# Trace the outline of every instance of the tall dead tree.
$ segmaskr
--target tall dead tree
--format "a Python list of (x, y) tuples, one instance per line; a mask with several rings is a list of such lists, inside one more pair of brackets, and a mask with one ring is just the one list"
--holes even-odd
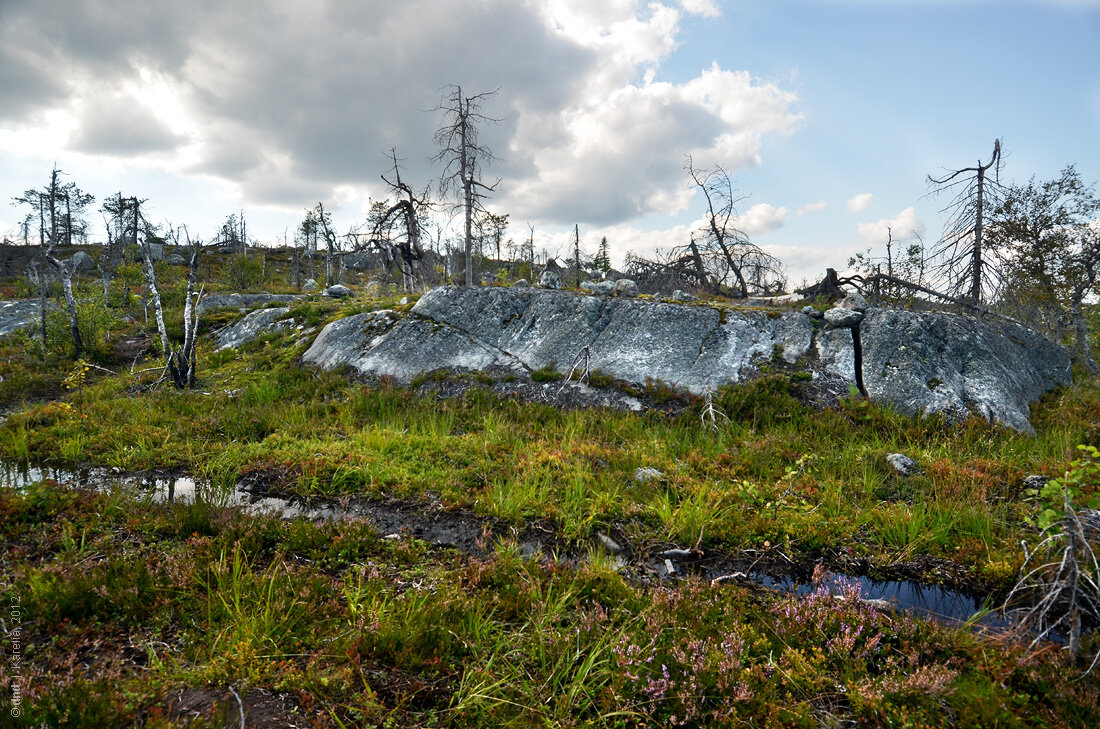
[(437, 110), (444, 112), (444, 121), (433, 137), (440, 150), (433, 159), (444, 167), (439, 184), (440, 195), (460, 194), (461, 198), (455, 208), (461, 208), (464, 218), (465, 285), (472, 286), (474, 282), (473, 247), (473, 225), (475, 212), (483, 209), (481, 202), (489, 193), (495, 190), (500, 181), (487, 186), (481, 180), (482, 167), (496, 159), (489, 147), (479, 140), (479, 130), (482, 125), (501, 121), (481, 113), (480, 108), (483, 102), (497, 94), (500, 89), (468, 96), (463, 95), (461, 86), (451, 86)]
[[(69, 320), (70, 333), (77, 358), (83, 353), (83, 343), (79, 328), (78, 310), (72, 284), (75, 267), (71, 261), (62, 262), (56, 255), (56, 248), (66, 241), (71, 242), (73, 232), (74, 220), (83, 220), (80, 215), (85, 207), (93, 201), (94, 197), (83, 192), (73, 182), (61, 183), (61, 177), (64, 173), (55, 166), (52, 170), (49, 184), (45, 188), (28, 190), (13, 201), (28, 205), (38, 213), (39, 221), (40, 261), (50, 264), (61, 282)], [(46, 345), (46, 280), (44, 266), (40, 266), (38, 271), (40, 291), (42, 342)]]
[(575, 223), (573, 246), (573, 265), (575, 276), (575, 286), (579, 288), (583, 279), (583, 274), (581, 260), (581, 255), (579, 235), (579, 225)]
[[(941, 242), (932, 252), (933, 263), (932, 270), (937, 288), (942, 289), (944, 293), (966, 299), (976, 306), (989, 297), (998, 285), (996, 268), (985, 246), (984, 231), (988, 210), (997, 203), (1000, 197), (999, 171), (1001, 158), (1001, 140), (996, 139), (990, 160), (984, 164), (978, 159), (976, 166), (958, 169), (940, 178), (928, 177), (929, 184), (934, 185), (933, 196), (950, 192), (953, 196), (949, 204), (941, 212), (949, 216)], [(992, 179), (988, 173), (991, 169), (994, 173)]]

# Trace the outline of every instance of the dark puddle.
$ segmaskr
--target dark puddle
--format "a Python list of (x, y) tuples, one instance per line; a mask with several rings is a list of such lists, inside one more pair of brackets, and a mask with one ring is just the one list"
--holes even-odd
[[(483, 556), (503, 537), (516, 543), (522, 555), (548, 557), (568, 563), (588, 559), (588, 554), (560, 541), (549, 524), (534, 523), (520, 530), (504, 522), (463, 510), (446, 510), (440, 504), (348, 499), (332, 500), (309, 500), (271, 495), (254, 488), (235, 487), (231, 492), (220, 491), (186, 476), (118, 474), (105, 469), (73, 470), (14, 466), (0, 461), (0, 487), (21, 490), (38, 481), (49, 479), (68, 486), (96, 489), (132, 488), (136, 496), (147, 498), (154, 503), (188, 503), (200, 497), (218, 506), (239, 508), (248, 513), (269, 514), (288, 519), (337, 520), (361, 519), (368, 521), (383, 538), (415, 537), (437, 547), (452, 547), (474, 556)], [(838, 576), (844, 583), (858, 584), (861, 598), (881, 608), (892, 608), (918, 617), (955, 625), (966, 623), (988, 629), (1010, 629), (1014, 623), (997, 611), (986, 612), (988, 599), (958, 590), (906, 580), (877, 581), (864, 576)], [(659, 558), (610, 556), (612, 566), (643, 582), (669, 582), (686, 573), (711, 579), (714, 584), (729, 582), (747, 584), (783, 593), (809, 594), (817, 587), (809, 580), (780, 575), (775, 569), (734, 571), (696, 563), (687, 555), (670, 557), (664, 552)]]

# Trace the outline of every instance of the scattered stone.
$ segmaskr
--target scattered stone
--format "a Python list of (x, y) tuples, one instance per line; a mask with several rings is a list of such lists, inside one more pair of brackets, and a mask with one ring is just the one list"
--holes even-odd
[(635, 297), (638, 293), (638, 288), (636, 282), (630, 279), (622, 278), (614, 282), (614, 292), (616, 296)]
[(841, 308), (832, 308), (824, 312), (824, 319), (829, 326), (839, 329), (851, 329), (855, 327), (863, 320), (864, 316), (862, 312), (853, 309)]
[(605, 550), (611, 554), (616, 555), (623, 553), (625, 551), (623, 547), (610, 537), (601, 532), (598, 532), (597, 537), (600, 544)]
[(677, 571), (671, 560), (665, 559), (663, 563), (667, 574), (670, 578), (671, 577), (677, 574)]
[(151, 242), (146, 244), (149, 252), (150, 257), (153, 262), (159, 262), (165, 260), (165, 248), (164, 244), (152, 243)]
[(167, 256), (165, 260), (167, 264), (172, 265), (186, 265), (187, 261), (183, 255), (176, 253), (172, 253)]
[(348, 287), (341, 284), (336, 284), (326, 288), (323, 293), (323, 295), (333, 298), (346, 298), (352, 296), (354, 292)]
[(688, 302), (697, 300), (697, 297), (682, 290), (677, 289), (673, 292), (672, 297), (673, 300), (679, 302)]
[(302, 285), (302, 291), (307, 293), (315, 291), (318, 287), (318, 282), (314, 279), (310, 278), (305, 281)]
[(538, 280), (538, 285), (540, 288), (556, 290), (561, 289), (561, 284), (560, 277), (555, 273), (548, 271), (544, 271), (540, 276)]
[(598, 283), (596, 289), (596, 293), (601, 296), (609, 296), (613, 294), (615, 286), (615, 281), (605, 280)]
[(816, 309), (811, 305), (807, 305), (800, 311), (804, 314), (812, 318), (819, 319), (823, 318), (824, 313)]
[(679, 559), (696, 559), (702, 556), (702, 551), (677, 548), (672, 548), (658, 553), (657, 557), (668, 559), (674, 558)]
[(521, 278), (515, 281), (511, 286), (518, 288), (526, 288), (530, 287), (530, 282), (526, 279)]
[(659, 470), (652, 467), (640, 467), (634, 472), (633, 479), (636, 484), (643, 485), (663, 479), (665, 475)]
[(399, 305), (408, 305), (410, 300), (406, 295), (399, 300)]
[(1026, 477), (1025, 476), (1024, 483), (1025, 488), (1038, 490), (1043, 488), (1051, 479), (1047, 475), (1033, 474)]
[(580, 288), (586, 292), (593, 293), (597, 290), (598, 282), (587, 280), (580, 283)]
[(902, 477), (910, 477), (920, 472), (920, 468), (917, 462), (913, 459), (901, 453), (891, 453), (885, 457), (894, 470), (896, 474)]

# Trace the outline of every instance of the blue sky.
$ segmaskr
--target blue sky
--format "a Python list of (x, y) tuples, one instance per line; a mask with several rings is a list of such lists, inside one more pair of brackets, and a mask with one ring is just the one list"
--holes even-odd
[[(917, 228), (929, 244), (941, 234), (943, 200), (928, 199), (925, 175), (987, 159), (998, 136), (1005, 142), (1005, 178), (1049, 177), (1073, 162), (1089, 181), (1100, 177), (1100, 2), (756, 0), (666, 0), (662, 3), (498, 0), (409, 0), (405, 3), (334, 0), (297, 7), (266, 0), (229, 4), (205, 0), (184, 4), (155, 0), (0, 0), (0, 195), (6, 199), (45, 181), (54, 162), (99, 199), (115, 191), (148, 197), (153, 216), (181, 223), (209, 239), (226, 215), (244, 209), (255, 237), (270, 242), (293, 230), (304, 208), (324, 199), (341, 230), (362, 222), (370, 199), (380, 197), (384, 150), (395, 144), (406, 160), (407, 177), (420, 185), (439, 172), (427, 162), (441, 89), (451, 82), (476, 90), (501, 86), (489, 110), (505, 120), (485, 133), (502, 160), (489, 171), (503, 182), (490, 207), (511, 215), (517, 239), (535, 224), (538, 243), (555, 253), (578, 222), (589, 250), (606, 234), (615, 256), (683, 243), (702, 211), (681, 169), (685, 152), (702, 164), (723, 163), (749, 198), (741, 204), (742, 224), (757, 243), (783, 257), (792, 281), (816, 278), (827, 265), (840, 268), (854, 251), (882, 244), (887, 224), (901, 237)], [(0, 205), (0, 233), (14, 229), (21, 212)]]

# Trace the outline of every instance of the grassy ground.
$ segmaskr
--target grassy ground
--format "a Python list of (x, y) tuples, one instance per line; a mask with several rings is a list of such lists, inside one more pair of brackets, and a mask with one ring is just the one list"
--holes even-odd
[[(520, 556), (517, 545), (503, 539), (478, 556), (433, 548), (412, 538), (383, 539), (362, 521), (327, 524), (247, 516), (206, 503), (174, 507), (148, 503), (130, 492), (78, 492), (47, 482), (20, 493), (0, 491), (0, 600), (14, 607), (3, 646), (23, 652), (20, 680), (6, 663), (0, 682), (25, 687), (18, 719), (4, 703), (0, 726), (236, 726), (242, 706), (257, 725), (658, 726), (675, 725), (1096, 726), (1098, 689), (1055, 645), (1028, 652), (1019, 643), (884, 613), (851, 599), (852, 586), (825, 579), (813, 595), (793, 597), (694, 580), (653, 587), (627, 581), (604, 558), (568, 565)], [(86, 286), (87, 318), (97, 327), (89, 360), (118, 374), (76, 364), (64, 349), (61, 321), (51, 350), (19, 337), (0, 342), (0, 401), (12, 412), (0, 426), (0, 456), (10, 462), (184, 472), (227, 487), (244, 478), (281, 492), (330, 497), (378, 497), (464, 508), (520, 526), (539, 520), (567, 544), (592, 544), (599, 532), (618, 534), (639, 549), (674, 545), (735, 554), (754, 549), (805, 565), (859, 559), (877, 570), (899, 565), (951, 565), (971, 583), (995, 590), (1012, 584), (1023, 558), (1019, 544), (1038, 535), (1027, 521), (1044, 508), (1025, 492), (1024, 476), (1064, 472), (1082, 442), (1100, 446), (1100, 384), (1085, 377), (1033, 407), (1034, 438), (974, 420), (958, 425), (903, 417), (854, 399), (822, 412), (805, 405), (805, 382), (779, 373), (717, 395), (714, 403), (729, 419), (709, 428), (700, 418), (704, 403), (684, 399), (668, 412), (568, 411), (506, 399), (476, 385), (457, 398), (437, 399), (431, 378), (414, 390), (303, 369), (296, 364), (305, 343), (289, 331), (226, 353), (200, 349), (198, 390), (148, 389), (155, 372), (132, 374), (117, 344), (141, 335), (141, 309), (121, 295), (112, 307), (95, 306), (95, 287)], [(293, 314), (310, 328), (345, 313), (396, 304), (394, 298), (299, 304)], [(898, 450), (918, 460), (924, 473), (904, 480), (893, 473), (884, 456)], [(632, 476), (643, 465), (659, 469), (663, 477), (640, 484)], [(179, 284), (168, 274), (164, 288), (173, 296)], [(1084, 483), (1082, 497), (1097, 494), (1097, 483)], [(206, 330), (228, 315), (207, 316)]]

